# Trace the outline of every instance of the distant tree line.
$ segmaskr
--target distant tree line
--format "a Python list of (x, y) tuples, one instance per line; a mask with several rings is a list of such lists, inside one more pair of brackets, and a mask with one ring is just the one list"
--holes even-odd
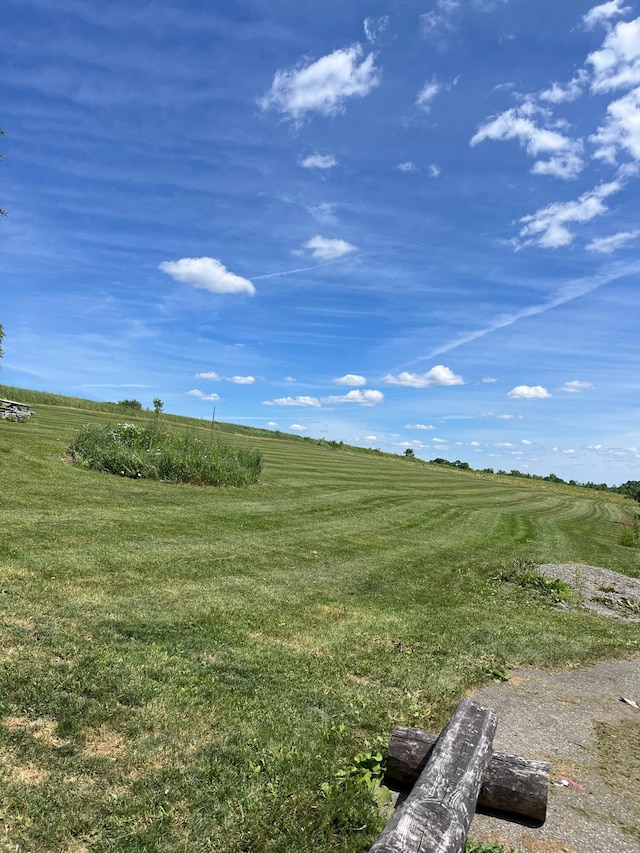
[[(612, 492), (630, 497), (640, 502), (640, 480), (630, 480), (619, 486), (610, 486), (605, 483), (595, 483), (590, 481), (582, 483), (572, 479), (566, 481), (554, 473), (545, 476), (522, 472), (516, 469), (508, 471), (500, 469), (496, 470), (490, 467), (477, 470), (481, 473), (494, 474), (556, 483), (602, 491)], [(435, 464), (444, 466), (473, 471), (469, 463), (458, 460), (452, 462), (441, 457), (430, 460), (431, 464)]]

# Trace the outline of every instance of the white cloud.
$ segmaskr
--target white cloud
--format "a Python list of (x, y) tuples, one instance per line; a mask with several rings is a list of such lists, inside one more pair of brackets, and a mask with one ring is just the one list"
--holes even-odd
[(540, 100), (555, 104), (574, 101), (581, 96), (583, 92), (588, 79), (588, 74), (584, 69), (580, 69), (576, 75), (563, 87), (555, 81), (550, 88), (540, 92), (538, 96)]
[(437, 0), (436, 5), (436, 9), (421, 15), (420, 18), (423, 34), (428, 37), (437, 34), (439, 30), (452, 28), (452, 19), (456, 10), (459, 8), (460, 4), (459, 0)]
[(567, 455), (574, 454), (575, 454), (576, 451), (573, 449), (569, 448), (562, 451), (565, 454), (569, 454)]
[(476, 441), (471, 441), (470, 444), (470, 446), (475, 447), (479, 447), (481, 446), (480, 442)]
[(203, 372), (195, 374), (196, 378), (209, 380), (214, 381), (220, 381), (224, 378), (212, 371), (210, 372)]
[(413, 173), (418, 171), (417, 166), (413, 162), (409, 161), (404, 162), (400, 163), (394, 169), (407, 173)]
[(314, 258), (325, 261), (339, 258), (349, 253), (357, 250), (357, 247), (343, 240), (324, 238), (318, 234), (306, 243), (304, 247), (311, 250)]
[(277, 422), (269, 421), (268, 423), (267, 421), (267, 426), (272, 427), (277, 427), (278, 425), (278, 423)]
[(594, 157), (614, 165), (619, 151), (625, 149), (635, 161), (640, 161), (640, 85), (621, 98), (610, 103), (607, 108), (607, 116), (605, 121), (589, 139), (596, 147)]
[(330, 396), (322, 398), (322, 403), (330, 404), (349, 403), (355, 403), (366, 406), (370, 406), (375, 405), (383, 401), (384, 397), (383, 393), (377, 390), (353, 390), (344, 395), (338, 396)]
[(375, 441), (377, 440), (377, 436), (373, 435), (368, 435), (370, 436), (365, 436), (365, 440), (370, 441)]
[(306, 431), (307, 429), (308, 428), (303, 425), (297, 424), (290, 424), (289, 429), (297, 431)]
[(431, 439), (433, 443), (442, 445), (447, 443), (447, 440), (435, 437)]
[(286, 376), (285, 378), (284, 376), (284, 381), (289, 382), (295, 382), (297, 381), (296, 378), (295, 378), (291, 376)]
[(592, 383), (586, 381), (574, 380), (563, 383), (565, 384), (559, 389), (561, 392), (572, 393), (579, 393), (585, 390), (589, 390), (595, 387)]
[(253, 384), (255, 381), (255, 377), (251, 376), (242, 376), (224, 377), (212, 371), (210, 372), (204, 372), (195, 374), (196, 378), (214, 381), (230, 381), (239, 384)]
[(595, 217), (606, 213), (608, 209), (602, 200), (622, 189), (623, 183), (617, 180), (607, 183), (602, 183), (594, 189), (584, 193), (575, 201), (560, 203), (553, 203), (533, 214), (520, 218), (524, 225), (519, 236), (526, 238), (524, 245), (536, 244), (543, 248), (555, 248), (569, 245), (573, 240), (574, 235), (566, 227), (568, 223), (580, 223), (589, 221)]
[(324, 155), (317, 153), (310, 155), (299, 161), (299, 165), (304, 168), (325, 170), (330, 169), (337, 165), (337, 159), (332, 155)]
[(337, 50), (309, 64), (277, 71), (270, 89), (259, 102), (263, 109), (273, 108), (298, 121), (308, 112), (317, 112), (327, 116), (339, 112), (348, 98), (366, 96), (379, 84), (380, 76), (375, 64), (373, 52), (364, 58), (361, 45), (356, 44), (349, 47)]
[(408, 424), (403, 428), (407, 429), (430, 430), (435, 429), (435, 426), (422, 424)]
[(438, 178), (441, 174), (441, 170), (439, 166), (436, 164), (430, 164), (429, 169), (429, 173), (430, 177), (434, 178)]
[(481, 380), (483, 384), (492, 384), (497, 383), (497, 379), (492, 377), (486, 377)]
[(367, 40), (374, 43), (377, 39), (387, 28), (389, 21), (389, 15), (385, 15), (378, 18), (368, 17), (364, 19), (364, 30)]
[(601, 48), (593, 52), (587, 57), (587, 61), (592, 67), (593, 71), (592, 90), (596, 92), (606, 92), (617, 88), (634, 86), (640, 84), (640, 17), (628, 22), (619, 22), (612, 31), (608, 33)]
[(461, 376), (457, 375), (449, 368), (443, 365), (436, 365), (424, 374), (416, 374), (408, 372), (401, 372), (397, 377), (390, 374), (384, 377), (384, 381), (389, 384), (420, 388), (435, 386), (442, 386), (461, 385), (465, 383)]
[(198, 389), (194, 389), (187, 392), (187, 395), (198, 398), (203, 401), (217, 401), (221, 398), (215, 393), (210, 394), (206, 394)]
[(272, 401), (263, 401), (263, 405), (294, 406), (320, 407), (321, 403), (319, 399), (311, 396), (298, 396), (294, 398), (288, 397), (278, 398)]
[(499, 442), (494, 446), (498, 447), (507, 448), (513, 448), (514, 446), (512, 443), (508, 442)]
[(593, 29), (596, 25), (601, 24), (607, 25), (611, 18), (623, 15), (632, 10), (630, 6), (621, 6), (623, 0), (610, 0), (594, 7), (587, 12), (583, 17), (583, 23), (586, 29)]
[(255, 384), (255, 377), (249, 375), (247, 376), (233, 376), (229, 378), (229, 381), (238, 384), (244, 385)]
[(160, 270), (166, 273), (176, 280), (190, 285), (196, 288), (206, 290), (212, 293), (222, 293), (226, 294), (245, 293), (254, 295), (256, 291), (252, 282), (227, 270), (225, 266), (217, 259), (206, 257), (199, 258), (184, 258), (177, 261), (162, 262), (159, 266)]
[(528, 446), (532, 445), (532, 442), (529, 440), (523, 439), (522, 441), (521, 439), (521, 444)]
[(431, 103), (441, 90), (443, 86), (433, 79), (426, 82), (416, 98), (416, 106), (423, 110), (425, 112), (429, 112), (431, 109)]
[(621, 232), (607, 237), (595, 238), (585, 247), (589, 251), (607, 254), (613, 253), (622, 247), (628, 242), (637, 239), (640, 235), (640, 230)]
[(551, 395), (543, 386), (533, 386), (521, 385), (513, 388), (507, 395), (510, 399), (542, 399), (551, 397)]
[(531, 157), (537, 157), (541, 154), (550, 154), (549, 159), (536, 161), (530, 170), (535, 174), (555, 176), (564, 179), (574, 179), (583, 169), (582, 150), (582, 141), (573, 140), (555, 130), (540, 127), (528, 116), (532, 110), (531, 104), (527, 103), (522, 107), (509, 109), (480, 127), (471, 139), (470, 144), (474, 146), (485, 140), (502, 141), (517, 139)]
[(366, 384), (366, 379), (364, 376), (355, 374), (347, 374), (343, 376), (333, 380), (334, 384), (340, 385), (355, 386), (361, 386)]

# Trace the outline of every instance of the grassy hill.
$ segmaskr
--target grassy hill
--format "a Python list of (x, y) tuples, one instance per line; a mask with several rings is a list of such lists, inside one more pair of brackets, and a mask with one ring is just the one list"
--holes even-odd
[[(464, 690), (517, 664), (570, 665), (639, 651), (637, 626), (575, 609), (558, 610), (546, 595), (500, 578), (516, 562), (582, 562), (640, 576), (640, 550), (620, 546), (622, 523), (637, 513), (637, 504), (606, 493), (452, 470), (378, 453), (343, 449), (249, 428), (217, 425), (216, 440), (259, 449), (265, 458), (260, 485), (242, 489), (200, 488), (121, 478), (80, 469), (64, 461), (65, 448), (82, 425), (123, 419), (107, 405), (0, 386), (0, 394), (33, 403), (38, 415), (23, 425), (0, 421), (0, 609), (0, 777), (4, 793), (0, 848), (46, 851), (366, 851), (382, 823), (366, 785), (359, 784), (360, 753), (374, 753), (396, 723), (438, 728)], [(205, 422), (167, 416), (174, 429), (210, 430)], [(352, 766), (344, 783), (335, 774)], [(143, 424), (148, 414), (126, 417)]]

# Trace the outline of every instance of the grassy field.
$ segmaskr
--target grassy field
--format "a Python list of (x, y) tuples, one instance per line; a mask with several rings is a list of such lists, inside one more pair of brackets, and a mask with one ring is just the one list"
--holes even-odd
[[(337, 773), (354, 765), (355, 755), (375, 752), (398, 723), (437, 729), (465, 690), (516, 664), (574, 665), (609, 656), (639, 652), (638, 625), (553, 606), (543, 594), (499, 578), (515, 561), (584, 562), (640, 576), (640, 550), (619, 545), (623, 521), (637, 513), (638, 505), (609, 494), (549, 484), (465, 473), (380, 454), (342, 450), (294, 439), (220, 426), (216, 439), (259, 450), (265, 458), (260, 484), (242, 489), (201, 488), (122, 478), (80, 469), (63, 460), (67, 445), (83, 425), (119, 419), (91, 404), (58, 405), (55, 399), (37, 404), (37, 416), (26, 424), (0, 422), (0, 636), (0, 851), (219, 851), (223, 853), (366, 851), (383, 824), (366, 785)], [(207, 424), (191, 422), (205, 434)]]

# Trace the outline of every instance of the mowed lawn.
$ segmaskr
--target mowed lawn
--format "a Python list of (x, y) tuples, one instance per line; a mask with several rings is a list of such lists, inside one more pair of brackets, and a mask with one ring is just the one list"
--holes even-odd
[(640, 576), (640, 550), (619, 545), (623, 521), (635, 515), (638, 505), (608, 494), (548, 484), (444, 470), (415, 461), (296, 440), (219, 431), (216, 439), (259, 449), (265, 457), (260, 485), (242, 489), (201, 488), (127, 479), (83, 470), (63, 460), (66, 446), (83, 424), (132, 419), (107, 413), (41, 404), (32, 423), (0, 423), (0, 809), (0, 851), (221, 851), (367, 851), (383, 822), (365, 785), (335, 778), (359, 753), (376, 751), (398, 723), (438, 729), (466, 689), (516, 664), (577, 665), (602, 657), (638, 653), (638, 625), (552, 605), (544, 596), (499, 578), (515, 561), (582, 562)]

